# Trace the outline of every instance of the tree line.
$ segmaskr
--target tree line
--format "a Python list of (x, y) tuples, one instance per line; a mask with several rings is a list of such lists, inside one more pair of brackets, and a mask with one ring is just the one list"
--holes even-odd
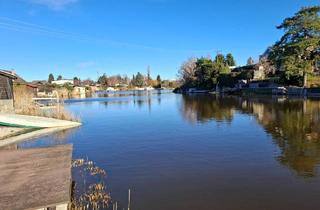
[(106, 87), (111, 86), (113, 87), (119, 85), (126, 85), (134, 87), (140, 87), (149, 86), (161, 88), (162, 81), (160, 75), (157, 75), (156, 80), (152, 79), (152, 78), (149, 72), (147, 75), (143, 75), (143, 74), (139, 72), (136, 74), (132, 75), (132, 78), (130, 78), (126, 75), (122, 76), (121, 75), (111, 76), (109, 77), (105, 74), (104, 74), (98, 78), (97, 83), (101, 85)]
[[(258, 64), (264, 66), (266, 70), (267, 76), (278, 78), (277, 83), (288, 85), (305, 86), (308, 77), (319, 77), (320, 65), (320, 6), (304, 7), (292, 17), (287, 18), (276, 28), (284, 31), (284, 35), (271, 47), (267, 51), (266, 55), (259, 60)], [(253, 78), (252, 72), (241, 72), (237, 74), (230, 74), (231, 67), (235, 66), (236, 63), (231, 53), (227, 55), (218, 54), (215, 59), (207, 58), (191, 58), (184, 62), (181, 66), (178, 74), (182, 89), (191, 88), (193, 87), (203, 89), (213, 89), (220, 85), (229, 85), (233, 86), (238, 79), (249, 79)], [(247, 61), (248, 66), (256, 64), (251, 56)], [(318, 84), (320, 88), (320, 78)]]
[(215, 88), (219, 81), (219, 78), (223, 75), (231, 73), (231, 67), (234, 67), (236, 64), (234, 57), (230, 52), (226, 56), (219, 54), (213, 59), (209, 57), (194, 58), (190, 58), (182, 64), (178, 73), (178, 77), (182, 84), (182, 88), (188, 88), (211, 89)]
[[(132, 78), (130, 78), (126, 75), (119, 75), (121, 74), (113, 75), (109, 76), (105, 73), (99, 76), (98, 77), (96, 81), (90, 79), (82, 80), (80, 78), (76, 77), (73, 78), (73, 82), (75, 86), (90, 85), (98, 84), (105, 88), (110, 87), (118, 87), (116, 86), (125, 87), (141, 87), (150, 86), (155, 88), (168, 87), (172, 87), (172, 88), (177, 86), (175, 81), (163, 80), (162, 79), (160, 75), (157, 75), (155, 79), (154, 80), (151, 76), (151, 71), (150, 67), (148, 67), (146, 76), (145, 74), (144, 76), (143, 74), (139, 72), (136, 74), (132, 75)], [(48, 83), (51, 84), (54, 80), (55, 82), (55, 78), (53, 74), (49, 74), (48, 79)], [(60, 74), (57, 78), (57, 80), (62, 80), (63, 78)]]

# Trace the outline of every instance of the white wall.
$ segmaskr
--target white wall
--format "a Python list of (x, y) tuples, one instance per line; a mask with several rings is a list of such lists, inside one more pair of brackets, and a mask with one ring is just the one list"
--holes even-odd
[(63, 85), (68, 83), (73, 85), (74, 83), (74, 81), (72, 80), (55, 80), (57, 81), (52, 81), (52, 84)]

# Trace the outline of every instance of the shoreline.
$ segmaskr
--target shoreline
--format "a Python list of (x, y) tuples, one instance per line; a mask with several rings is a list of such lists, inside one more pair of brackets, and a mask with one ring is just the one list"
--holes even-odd
[(232, 89), (228, 89), (220, 91), (216, 91), (207, 89), (195, 90), (189, 91), (188, 89), (184, 89), (178, 88), (173, 91), (173, 93), (178, 94), (201, 94), (222, 95), (227, 95), (248, 96), (257, 96), (261, 95), (278, 96), (291, 96), (307, 98), (316, 98), (320, 97), (320, 88), (304, 88), (290, 87), (286, 87), (284, 91), (284, 89), (280, 89), (276, 87), (267, 87), (263, 88), (259, 87), (261, 88), (252, 88)]

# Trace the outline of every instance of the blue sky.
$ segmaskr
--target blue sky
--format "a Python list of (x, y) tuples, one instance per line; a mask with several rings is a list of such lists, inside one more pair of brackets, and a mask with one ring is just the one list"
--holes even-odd
[(0, 69), (14, 69), (27, 80), (47, 79), (49, 73), (60, 74), (65, 78), (71, 78), (76, 75), (82, 79), (96, 79), (98, 74), (106, 73), (107, 75), (120, 74), (126, 74), (130, 76), (139, 71), (146, 74), (148, 64), (151, 66), (151, 71), (153, 78), (158, 74), (167, 79), (175, 79), (179, 67), (183, 61), (192, 56), (215, 56), (216, 52), (233, 53), (239, 65), (246, 63), (247, 58), (251, 56), (256, 58), (269, 46), (279, 39), (282, 33), (275, 28), (286, 17), (291, 16), (303, 6), (319, 5), (319, 0), (213, 0), (0, 0)]

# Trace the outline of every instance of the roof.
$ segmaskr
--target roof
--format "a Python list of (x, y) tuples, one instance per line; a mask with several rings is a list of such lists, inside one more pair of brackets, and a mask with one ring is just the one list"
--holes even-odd
[(27, 81), (26, 81), (21, 77), (19, 75), (15, 74), (16, 76), (16, 78), (14, 82), (17, 84), (28, 84)]
[(11, 72), (7, 70), (4, 70), (0, 69), (0, 75), (13, 79), (14, 79), (18, 78)]
[[(14, 81), (15, 84), (26, 85), (29, 87), (33, 88), (37, 88), (38, 87), (26, 81), (21, 77), (13, 71), (3, 70), (2, 71), (4, 74), (8, 74), (13, 77), (11, 78), (15, 80)], [(1, 75), (1, 70), (0, 69), (0, 73)]]
[(51, 206), (55, 206), (60, 204), (64, 204), (70, 202), (71, 172), (72, 150), (72, 145), (64, 145), (60, 146), (45, 148), (13, 150), (5, 150), (1, 151), (0, 156), (0, 209), (39, 209)]
[(14, 83), (24, 85), (26, 85), (32, 88), (37, 88), (37, 86), (26, 81), (21, 77), (14, 72), (15, 71), (4, 70), (0, 69), (0, 75), (5, 76), (14, 80)]
[(36, 85), (41, 85), (46, 84), (49, 82), (45, 80), (35, 80), (31, 82), (31, 84)]

